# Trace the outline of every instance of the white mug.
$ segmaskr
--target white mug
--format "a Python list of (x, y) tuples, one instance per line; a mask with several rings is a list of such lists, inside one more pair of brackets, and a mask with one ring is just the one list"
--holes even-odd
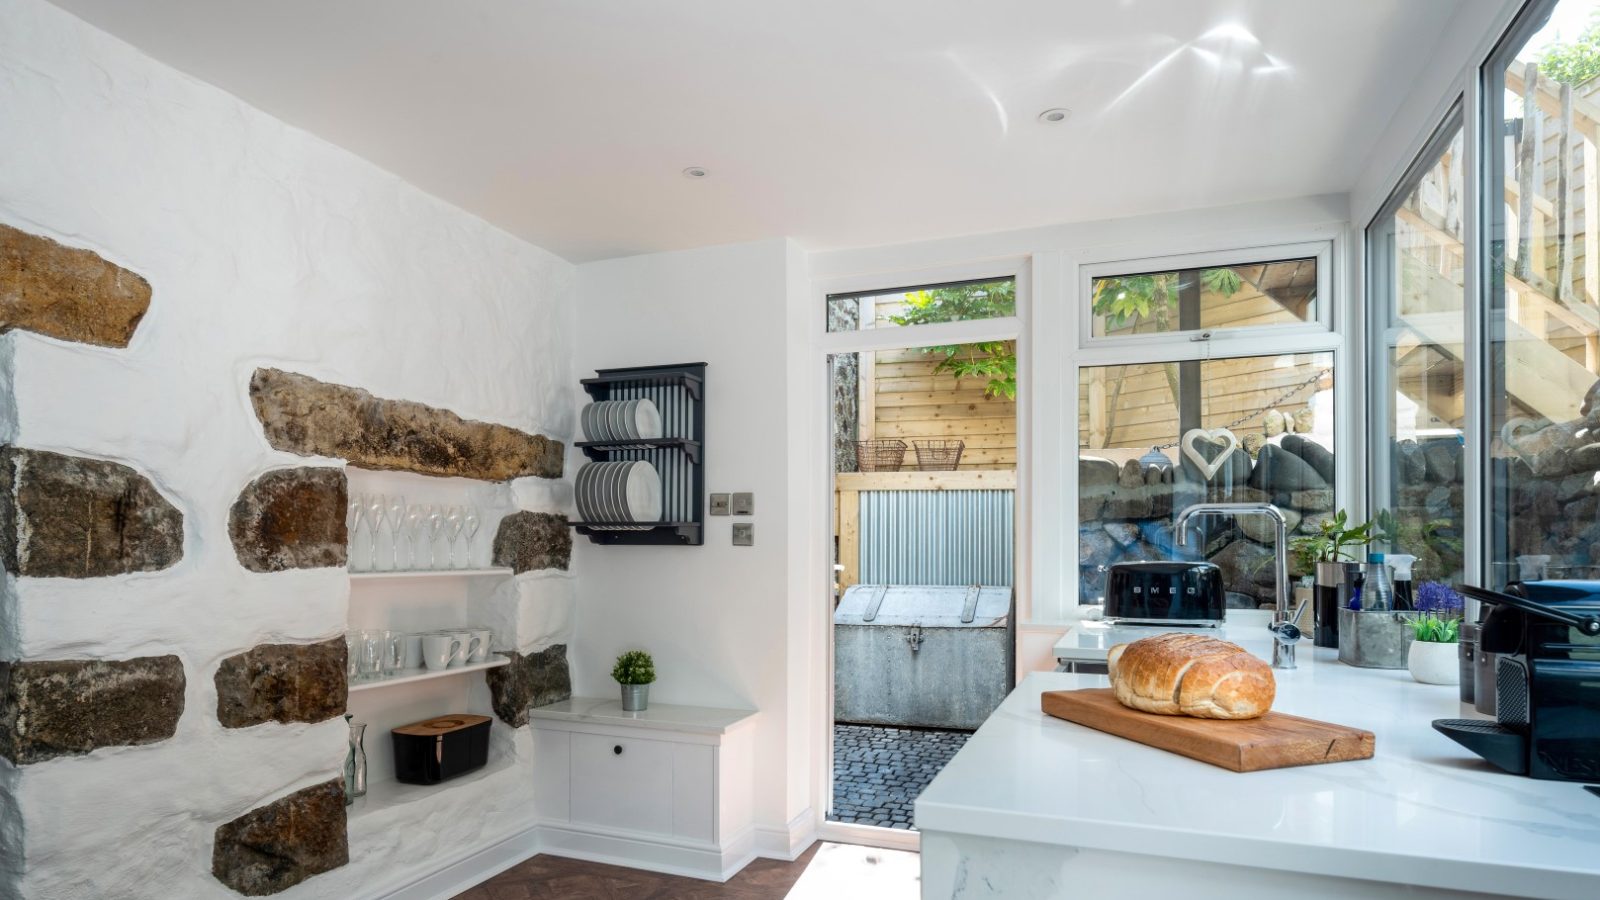
[(473, 627), (469, 632), (472, 636), (473, 642), (469, 650), (467, 661), (471, 663), (482, 663), (488, 660), (490, 654), (492, 633), (489, 629)]
[(415, 669), (423, 667), (423, 635), (419, 633), (402, 635), (402, 662), (401, 667), (405, 669)]
[(449, 666), (454, 667), (466, 664), (469, 655), (474, 648), (471, 634), (466, 631), (450, 631), (444, 633), (455, 641), (450, 660)]
[(461, 648), (460, 642), (454, 634), (427, 634), (421, 636), (423, 662), (428, 669), (444, 669), (451, 665), (458, 656)]

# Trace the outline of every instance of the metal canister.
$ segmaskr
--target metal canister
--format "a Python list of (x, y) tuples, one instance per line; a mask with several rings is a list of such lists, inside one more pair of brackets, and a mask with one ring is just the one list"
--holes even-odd
[(1359, 563), (1336, 562), (1317, 562), (1314, 592), (1316, 613), (1316, 624), (1313, 644), (1318, 647), (1338, 648), (1339, 644), (1339, 609), (1348, 608), (1352, 592), (1363, 569)]

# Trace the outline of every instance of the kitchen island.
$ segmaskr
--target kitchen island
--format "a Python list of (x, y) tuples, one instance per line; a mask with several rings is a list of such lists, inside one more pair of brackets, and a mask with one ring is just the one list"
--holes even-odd
[(1376, 756), (1366, 760), (1239, 774), (1047, 716), (1040, 711), (1040, 692), (1106, 686), (1104, 675), (1034, 673), (1020, 684), (916, 801), (915, 821), (922, 834), (922, 897), (1186, 897), (1269, 898), (1529, 896), (1591, 900), (1600, 896), (1600, 798), (1574, 783), (1540, 781), (1502, 773), (1430, 728), (1431, 719), (1472, 717), (1454, 687), (1416, 684), (1405, 670), (1363, 670), (1337, 663), (1335, 650), (1313, 650), (1308, 640), (1299, 647), (1300, 668), (1277, 674), (1275, 710), (1369, 730), (1376, 736)]

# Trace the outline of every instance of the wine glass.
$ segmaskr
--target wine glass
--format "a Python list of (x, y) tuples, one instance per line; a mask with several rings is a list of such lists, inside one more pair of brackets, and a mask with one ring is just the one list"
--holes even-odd
[(444, 516), (441, 506), (429, 506), (426, 521), (429, 537), (429, 569), (436, 569), (436, 544), (444, 524)]
[(417, 542), (424, 530), (427, 513), (430, 507), (423, 505), (412, 505), (407, 509), (404, 519), (404, 523), (409, 539), (409, 569), (414, 570), (420, 569), (417, 562)]
[(362, 495), (351, 495), (348, 499), (346, 521), (347, 528), (348, 554), (347, 566), (354, 570), (354, 551), (356, 539), (364, 516), (364, 505)]
[(403, 495), (396, 494), (388, 496), (385, 508), (390, 525), (392, 537), (391, 545), (392, 569), (397, 571), (400, 567), (399, 560), (399, 548), (401, 540), (403, 522), (407, 509), (407, 505)]
[(377, 544), (378, 534), (382, 527), (386, 516), (386, 503), (382, 494), (365, 495), (365, 511), (369, 534), (369, 570), (378, 570)]
[(446, 532), (449, 548), (449, 555), (448, 568), (456, 568), (454, 554), (456, 542), (461, 532), (464, 518), (464, 512), (461, 506), (452, 505), (446, 510), (445, 517)]
[(468, 566), (470, 567), (472, 556), (472, 542), (481, 525), (481, 520), (477, 508), (473, 506), (466, 506), (463, 521), (463, 532), (466, 542), (466, 550)]

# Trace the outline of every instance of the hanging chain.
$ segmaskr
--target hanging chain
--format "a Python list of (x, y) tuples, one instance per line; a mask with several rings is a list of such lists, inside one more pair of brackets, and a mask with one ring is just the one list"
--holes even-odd
[[(1257, 410), (1245, 414), (1221, 428), (1229, 431), (1274, 408), (1287, 401), (1295, 394), (1318, 381), (1325, 375), (1331, 372), (1331, 368), (1323, 368), (1304, 381), (1293, 386), (1276, 399)], [(1178, 447), (1181, 442), (1181, 436), (1179, 441), (1152, 446), (1152, 450), (1163, 450)]]

